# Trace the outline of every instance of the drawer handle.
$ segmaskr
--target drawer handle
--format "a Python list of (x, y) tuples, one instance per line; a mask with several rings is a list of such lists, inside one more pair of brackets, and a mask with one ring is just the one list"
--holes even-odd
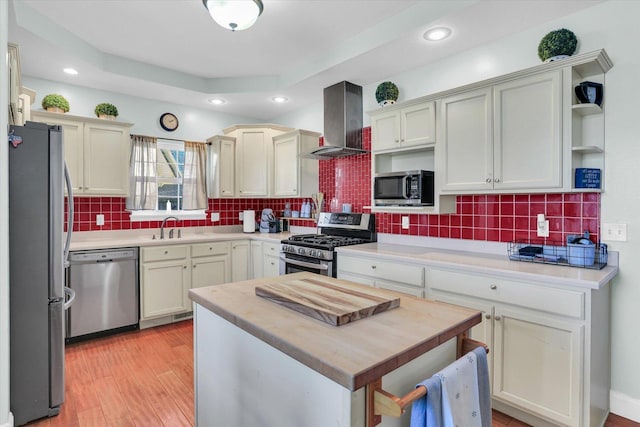
[(491, 315), (489, 314), (485, 314), (485, 319), (491, 319)]
[(500, 183), (500, 178), (496, 178), (495, 177), (494, 182), (499, 183)]
[(166, 255), (169, 253), (168, 250), (165, 250), (164, 253)]
[[(193, 265), (193, 269), (195, 269), (197, 266), (198, 265)], [(185, 266), (185, 268), (186, 268), (186, 267)]]
[(372, 265), (371, 267), (372, 269), (376, 269), (376, 265)]
[(501, 319), (501, 316), (495, 316), (495, 320), (498, 321), (502, 320)]
[(491, 178), (486, 178), (485, 182), (487, 183), (491, 183), (492, 182)]
[(187, 266), (185, 265), (184, 264), (183, 269), (187, 269)]
[(492, 290), (496, 290), (497, 288), (498, 287), (494, 284), (492, 284), (491, 286), (490, 284), (490, 289)]

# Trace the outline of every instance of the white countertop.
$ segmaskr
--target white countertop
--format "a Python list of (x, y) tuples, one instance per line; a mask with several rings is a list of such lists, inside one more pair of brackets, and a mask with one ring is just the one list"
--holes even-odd
[(599, 270), (547, 264), (509, 260), (506, 251), (503, 255), (435, 248), (431, 247), (405, 245), (378, 242), (368, 244), (340, 247), (336, 249), (338, 253), (380, 258), (395, 261), (417, 263), (429, 266), (462, 270), (472, 273), (488, 274), (506, 278), (541, 282), (547, 284), (553, 284), (585, 288), (598, 289), (607, 284), (618, 272), (617, 257), (610, 254), (610, 264)]
[(311, 232), (304, 227), (294, 228), (292, 232), (270, 233), (243, 233), (240, 226), (230, 226), (226, 227), (189, 227), (181, 228), (181, 238), (177, 239), (177, 231), (174, 231), (174, 239), (168, 239), (169, 228), (165, 228), (165, 239), (159, 239), (160, 229), (148, 229), (105, 231), (77, 232), (72, 233), (71, 251), (142, 246), (154, 246), (174, 244), (186, 244), (210, 241), (242, 240), (244, 239), (277, 242), (286, 239), (292, 235)]

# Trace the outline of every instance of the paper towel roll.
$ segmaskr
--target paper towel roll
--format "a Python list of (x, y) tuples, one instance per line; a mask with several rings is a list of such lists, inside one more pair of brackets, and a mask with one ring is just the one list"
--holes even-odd
[(255, 232), (255, 227), (256, 223), (255, 218), (255, 211), (253, 210), (246, 210), (244, 211), (243, 212), (243, 232), (247, 233), (251, 233)]

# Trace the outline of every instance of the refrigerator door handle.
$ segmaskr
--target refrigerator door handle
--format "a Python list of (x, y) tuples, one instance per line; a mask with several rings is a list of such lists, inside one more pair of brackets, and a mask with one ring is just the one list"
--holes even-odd
[(64, 266), (66, 269), (69, 265), (69, 255), (72, 232), (73, 232), (74, 205), (72, 185), (69, 172), (66, 163), (64, 165), (64, 175), (67, 193), (68, 210), (66, 242), (65, 243), (63, 255), (64, 262)]
[(64, 309), (65, 311), (68, 310), (73, 303), (76, 297), (76, 292), (72, 289), (68, 287), (65, 286), (64, 289), (65, 297), (68, 297), (68, 299), (65, 298)]

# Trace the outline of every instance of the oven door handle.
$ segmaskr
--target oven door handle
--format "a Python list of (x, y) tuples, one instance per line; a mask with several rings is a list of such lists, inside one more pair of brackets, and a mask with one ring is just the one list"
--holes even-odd
[(280, 259), (286, 263), (293, 265), (319, 270), (325, 271), (329, 268), (327, 264), (322, 264), (310, 263), (291, 259), (281, 255)]

